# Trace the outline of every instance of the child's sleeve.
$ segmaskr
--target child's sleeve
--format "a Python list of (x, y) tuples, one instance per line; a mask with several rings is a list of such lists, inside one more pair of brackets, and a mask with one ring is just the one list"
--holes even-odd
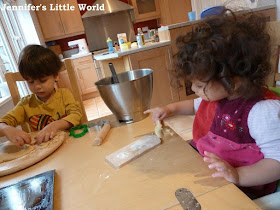
[(203, 99), (199, 97), (199, 98), (194, 99), (194, 109), (195, 113), (196, 113), (199, 107), (202, 100)]
[(280, 100), (264, 100), (255, 104), (249, 113), (248, 118), (248, 124), (250, 135), (255, 139), (256, 143), (263, 153), (265, 158), (269, 158), (277, 160), (280, 162), (280, 133), (279, 135), (280, 127)]
[(5, 115), (1, 117), (0, 122), (2, 123), (6, 123), (8, 125), (15, 127), (22, 124), (25, 120), (25, 112), (24, 108), (22, 104), (22, 99), (14, 108)]
[(62, 119), (67, 121), (71, 123), (74, 127), (80, 124), (81, 122), (82, 113), (80, 104), (74, 98), (71, 92), (67, 89), (65, 89), (65, 91), (63, 93), (63, 98), (65, 106), (67, 116)]

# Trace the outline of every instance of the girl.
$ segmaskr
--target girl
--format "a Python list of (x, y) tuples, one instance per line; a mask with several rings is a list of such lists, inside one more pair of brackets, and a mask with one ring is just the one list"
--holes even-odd
[(270, 57), (269, 36), (265, 31), (265, 23), (263, 18), (254, 15), (238, 17), (230, 15), (225, 10), (222, 14), (204, 20), (192, 32), (178, 38), (177, 43), (179, 50), (177, 55), (178, 77), (192, 82), (191, 88), (199, 98), (193, 100), (183, 101), (144, 111), (151, 114), (154, 122), (175, 114), (182, 114), (191, 115), (196, 113), (193, 129), (193, 139), (191, 143), (204, 157), (204, 161), (208, 163), (209, 168), (216, 170), (212, 177), (223, 177), (227, 180), (237, 185), (252, 198), (256, 198), (274, 192), (280, 177), (280, 101), (277, 95), (265, 88), (265, 80), (270, 72), (270, 66), (269, 61)]

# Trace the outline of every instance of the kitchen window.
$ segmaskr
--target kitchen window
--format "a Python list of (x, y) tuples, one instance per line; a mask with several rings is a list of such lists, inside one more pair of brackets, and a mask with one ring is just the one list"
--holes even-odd
[[(5, 78), (4, 74), (7, 72), (16, 72), (18, 71), (17, 67), (17, 63), (20, 52), (26, 45), (26, 41), (25, 40), (22, 32), (20, 26), (16, 13), (16, 11), (10, 10), (0, 10), (0, 68), (0, 92), (7, 94), (7, 86), (5, 82)], [(18, 82), (18, 87), (21, 97), (30, 93), (30, 92), (25, 82)], [(10, 6), (15, 5), (15, 2), (11, 0), (7, 1), (8, 0), (0, 0), (0, 8), (5, 4)]]

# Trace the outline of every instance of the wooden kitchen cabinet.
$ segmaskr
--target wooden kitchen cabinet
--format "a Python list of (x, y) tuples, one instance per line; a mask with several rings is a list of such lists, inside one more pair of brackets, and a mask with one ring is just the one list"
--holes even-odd
[(169, 25), (184, 22), (189, 21), (188, 14), (188, 12), (192, 11), (191, 0), (176, 0), (176, 4), (174, 0), (159, 0), (160, 4), (160, 14), (161, 12), (160, 19), (160, 24), (167, 25)]
[(94, 84), (98, 79), (96, 71), (94, 65), (92, 56), (88, 56), (79, 58), (73, 60), (74, 67), (77, 73), (78, 80), (80, 84), (81, 91), (83, 95), (94, 92), (98, 91), (97, 90), (96, 86)]
[(160, 5), (159, 0), (130, 0), (130, 3), (133, 5), (134, 9), (135, 22), (141, 22), (149, 20), (156, 19), (160, 18)]
[[(79, 85), (80, 91), (82, 94), (82, 99), (85, 100), (98, 96), (98, 92), (96, 87), (94, 84), (98, 79), (96, 71), (94, 65), (92, 56), (86, 56), (81, 58), (73, 59), (73, 61), (72, 61), (76, 74)], [(71, 90), (71, 82), (69, 79), (67, 71), (66, 70), (61, 72), (60, 71), (59, 76), (58, 87), (67, 88)]]
[(170, 47), (166, 46), (145, 51), (129, 55), (131, 69), (140, 69), (149, 68), (153, 70), (153, 94), (151, 103), (151, 107), (162, 106), (179, 100), (178, 90), (174, 88), (170, 85), (172, 77), (171, 76), (171, 65), (170, 58), (171, 54)]
[[(85, 32), (81, 17), (78, 7), (77, 0), (33, 0), (34, 5), (45, 5), (47, 8), (46, 12), (41, 9), (35, 12), (36, 13), (45, 41), (50, 41), (82, 34)], [(50, 11), (50, 6), (51, 4), (55, 6), (56, 4), (65, 5), (63, 4), (76, 6), (74, 11), (57, 11), (59, 10)]]

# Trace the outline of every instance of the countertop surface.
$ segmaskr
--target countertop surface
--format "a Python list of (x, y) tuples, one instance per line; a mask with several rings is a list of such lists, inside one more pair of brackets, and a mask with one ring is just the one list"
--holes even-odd
[(161, 42), (154, 42), (156, 43), (151, 42), (147, 42), (145, 46), (141, 48), (136, 47), (128, 50), (122, 51), (117, 51), (113, 53), (106, 52), (104, 53), (94, 54), (94, 59), (99, 60), (105, 60), (117, 58), (131, 54), (148, 50), (165, 46), (169, 45), (172, 43), (169, 41), (163, 41)]
[[(256, 7), (248, 9), (249, 10), (238, 11), (240, 12), (257, 11), (259, 11), (269, 9), (275, 8), (277, 5), (275, 0), (259, 0)], [(199, 22), (201, 21), (199, 18), (199, 20), (184, 22), (170, 25), (166, 26), (163, 26), (157, 30), (160, 31), (158, 32), (163, 31), (178, 28), (194, 24)]]
[(89, 53), (79, 54), (74, 54), (70, 57), (62, 59), (61, 58), (62, 63), (65, 59), (76, 59), (88, 56), (92, 56), (92, 54), (90, 51)]

